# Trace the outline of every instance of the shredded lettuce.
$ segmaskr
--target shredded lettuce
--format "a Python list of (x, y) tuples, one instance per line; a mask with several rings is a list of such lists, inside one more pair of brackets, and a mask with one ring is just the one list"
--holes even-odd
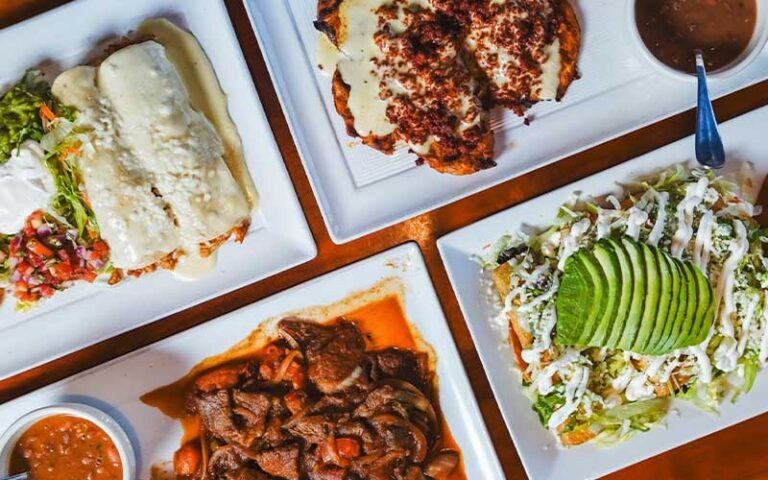
[(593, 414), (592, 421), (602, 429), (597, 440), (599, 444), (608, 445), (623, 442), (639, 431), (644, 432), (655, 426), (659, 425), (662, 419), (667, 415), (671, 401), (667, 398), (656, 398), (652, 399), (627, 403), (602, 412)]
[(556, 392), (552, 392), (546, 395), (539, 395), (532, 407), (533, 409), (538, 415), (542, 425), (546, 427), (553, 412), (557, 410), (565, 404), (565, 399), (562, 394)]
[(66, 152), (66, 148), (72, 148), (76, 146), (70, 141), (65, 141), (45, 157), (45, 163), (53, 178), (56, 189), (56, 193), (51, 202), (51, 206), (56, 213), (66, 219), (69, 224), (76, 228), (79, 239), (84, 240), (88, 243), (93, 239), (98, 237), (99, 230), (95, 215), (85, 199), (80, 187), (81, 181), (78, 168), (76, 164), (76, 156)]
[(0, 284), (6, 281), (10, 271), (9, 258), (9, 246), (10, 242), (13, 237), (9, 235), (0, 234)]
[(735, 392), (731, 400), (734, 404), (740, 395), (748, 393), (752, 388), (760, 367), (758, 356), (754, 351), (750, 351), (739, 359), (738, 363), (743, 369), (743, 383)]
[(44, 134), (44, 123), (40, 116), (40, 108), (44, 104), (58, 116), (70, 119), (74, 118), (74, 110), (58, 104), (53, 97), (49, 85), (37, 70), (29, 70), (12, 88), (0, 97), (0, 164), (6, 162), (25, 140), (30, 140), (40, 141)]

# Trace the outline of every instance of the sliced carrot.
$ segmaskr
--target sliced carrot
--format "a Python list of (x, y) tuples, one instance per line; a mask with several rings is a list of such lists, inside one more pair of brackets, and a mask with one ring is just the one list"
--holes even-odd
[(57, 117), (51, 109), (44, 103), (42, 103), (40, 107), (40, 116), (50, 121), (54, 121)]
[(69, 155), (79, 156), (81, 152), (81, 148), (78, 146), (67, 146), (69, 147), (65, 147), (60, 150), (60, 154), (63, 158)]

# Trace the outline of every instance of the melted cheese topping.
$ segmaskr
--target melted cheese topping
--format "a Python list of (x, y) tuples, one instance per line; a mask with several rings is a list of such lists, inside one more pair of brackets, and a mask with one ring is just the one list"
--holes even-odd
[(117, 133), (116, 126), (117, 115), (111, 102), (101, 95), (96, 84), (97, 68), (82, 66), (67, 70), (57, 77), (51, 89), (61, 102), (78, 109), (77, 125), (88, 130), (88, 135), (94, 148), (85, 150), (79, 160), (79, 164), (85, 186), (103, 238), (111, 247), (111, 259), (114, 265), (120, 268), (138, 268), (154, 262), (179, 246), (173, 224), (173, 220), (166, 210), (167, 204), (152, 192), (154, 178), (144, 167), (141, 160)]
[[(354, 128), (358, 135), (382, 137), (394, 134), (396, 146), (407, 146), (417, 153), (424, 154), (451, 128), (454, 135), (462, 135), (464, 131), (481, 123), (482, 103), (477, 95), (478, 85), (461, 60), (459, 35), (445, 26), (429, 0), (344, 0), (339, 7), (341, 29), (338, 35), (336, 50), (326, 39), (321, 39), (318, 48), (318, 62), (323, 70), (330, 72), (334, 66), (349, 89), (347, 105), (354, 119)], [(418, 37), (424, 32), (440, 31), (428, 39)], [(434, 111), (437, 104), (441, 108), (438, 119)], [(428, 50), (420, 42), (432, 42)], [(455, 118), (457, 122), (445, 122), (445, 118)]]
[(99, 68), (79, 67), (63, 73), (53, 84), (54, 94), (63, 102), (79, 109), (78, 123), (88, 129), (95, 148), (93, 152), (85, 152), (81, 159), (85, 185), (104, 238), (111, 245), (113, 262), (118, 268), (137, 269), (152, 263), (175, 250), (195, 251), (198, 244), (224, 234), (247, 217), (250, 211), (248, 201), (224, 161), (225, 147), (210, 121), (191, 106), (182, 80), (160, 44), (152, 41), (125, 48), (108, 57)]
[(387, 119), (386, 112), (389, 102), (388, 98), (381, 99), (380, 85), (383, 80), (382, 70), (375, 65), (385, 57), (375, 41), (375, 35), (379, 30), (379, 17), (375, 10), (386, 4), (391, 4), (390, 0), (347, 0), (340, 5), (340, 12), (343, 28), (339, 42), (340, 55), (337, 61), (337, 67), (345, 83), (350, 86), (348, 106), (355, 119), (355, 128), (361, 136), (373, 135), (382, 136), (392, 133), (396, 127)]
[(210, 61), (194, 36), (165, 19), (151, 19), (145, 21), (138, 27), (136, 34), (141, 37), (149, 36), (164, 47), (168, 58), (175, 68), (188, 94), (190, 105), (197, 111), (203, 114), (213, 125), (222, 142), (224, 149), (224, 161), (247, 198), (252, 211), (258, 207), (258, 194), (245, 162), (241, 139), (236, 126), (229, 115), (227, 97), (219, 83)]
[(243, 194), (223, 160), (224, 149), (221, 140), (209, 121), (191, 107), (183, 84), (173, 65), (169, 62), (161, 45), (154, 42), (146, 42), (125, 48), (107, 58), (100, 68), (98, 82), (102, 93), (110, 99), (119, 115), (119, 133), (142, 160), (142, 164), (154, 177), (154, 185), (172, 210), (182, 245), (195, 245), (223, 234), (242, 221), (250, 211)]
[(0, 167), (0, 233), (10, 235), (15, 234), (23, 228), (25, 221), (30, 214), (37, 210), (47, 208), (55, 191), (52, 177), (43, 162), (44, 152), (36, 142), (27, 141), (4, 163)]

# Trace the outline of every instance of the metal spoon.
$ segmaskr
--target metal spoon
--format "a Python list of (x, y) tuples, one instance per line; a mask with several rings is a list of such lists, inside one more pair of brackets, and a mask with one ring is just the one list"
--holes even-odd
[(29, 476), (29, 472), (23, 472), (25, 473), (21, 473), (10, 476), (7, 476), (0, 479), (1, 480), (28, 480)]
[(705, 66), (701, 50), (695, 50), (698, 85), (698, 97), (697, 120), (695, 139), (695, 149), (697, 161), (704, 166), (716, 169), (721, 168), (725, 162), (725, 155), (723, 143), (717, 129), (717, 124), (708, 92)]

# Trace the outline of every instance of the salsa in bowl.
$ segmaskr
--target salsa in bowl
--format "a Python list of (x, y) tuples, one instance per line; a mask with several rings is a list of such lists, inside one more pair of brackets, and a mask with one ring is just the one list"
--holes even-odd
[(101, 410), (83, 404), (65, 403), (41, 408), (28, 413), (15, 422), (0, 438), (0, 476), (29, 472), (29, 480), (79, 480), (85, 478), (96, 480), (132, 480), (135, 476), (135, 455), (129, 439), (118, 423)]

